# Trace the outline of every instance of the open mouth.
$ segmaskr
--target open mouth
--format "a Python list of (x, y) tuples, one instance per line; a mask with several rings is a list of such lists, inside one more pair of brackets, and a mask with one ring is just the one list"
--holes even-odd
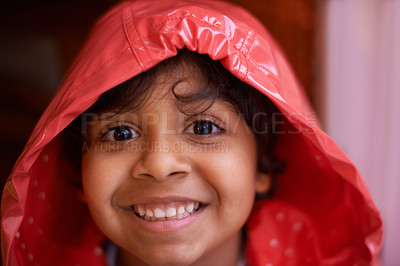
[(138, 217), (144, 220), (151, 221), (158, 221), (175, 220), (182, 219), (191, 215), (197, 212), (201, 207), (201, 203), (197, 202), (170, 202), (172, 203), (156, 204), (136, 204), (132, 206), (135, 212)]

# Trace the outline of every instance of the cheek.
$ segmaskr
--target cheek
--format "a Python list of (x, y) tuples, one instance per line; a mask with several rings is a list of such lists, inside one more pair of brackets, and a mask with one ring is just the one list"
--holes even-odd
[(231, 185), (235, 187), (239, 191), (246, 191), (250, 190), (254, 191), (255, 180), (257, 172), (257, 156), (256, 152), (255, 145), (252, 141), (246, 141), (242, 143), (237, 143), (237, 145), (233, 145), (230, 147), (225, 160), (221, 160), (227, 173), (229, 171), (233, 179), (230, 179)]
[(112, 196), (120, 181), (121, 173), (121, 168), (118, 164), (118, 160), (115, 160), (104, 154), (93, 153), (89, 151), (82, 156), (82, 183), (85, 197), (90, 209), (94, 207), (101, 207), (104, 209), (111, 205)]
[(207, 176), (208, 181), (215, 189), (222, 204), (226, 204), (233, 208), (238, 208), (238, 210), (242, 210), (246, 213), (251, 210), (255, 195), (255, 183), (257, 172), (256, 164), (257, 166), (255, 147), (252, 142), (244, 142), (242, 146), (237, 143), (229, 147), (226, 151), (208, 155), (204, 157), (207, 162), (203, 164), (207, 166), (203, 168), (208, 172), (202, 176)]
[(229, 156), (227, 156), (228, 160), (224, 163), (227, 170), (231, 173), (225, 177), (229, 180), (226, 186), (229, 187), (233, 196), (232, 200), (236, 205), (241, 207), (245, 211), (250, 211), (254, 202), (255, 194), (255, 183), (257, 176), (257, 154), (254, 138), (248, 138), (242, 142), (238, 142), (237, 145), (230, 147)]
[(82, 182), (84, 194), (88, 207), (92, 217), (103, 233), (109, 236), (122, 235), (118, 227), (117, 210), (113, 204), (113, 197), (122, 179), (121, 168), (116, 160), (108, 156), (104, 153), (91, 153), (89, 150), (82, 158)]

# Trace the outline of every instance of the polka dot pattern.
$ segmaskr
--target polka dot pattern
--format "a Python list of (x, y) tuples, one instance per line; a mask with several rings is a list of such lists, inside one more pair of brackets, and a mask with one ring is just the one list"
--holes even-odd
[[(258, 261), (250, 261), (250, 265), (313, 265), (311, 260), (305, 259), (315, 257), (316, 253), (311, 249), (315, 244), (315, 239), (307, 237), (305, 228), (310, 229), (312, 223), (302, 213), (286, 203), (270, 200), (271, 201), (256, 205), (255, 210), (247, 226), (248, 230), (248, 247), (249, 257), (257, 257)], [(267, 244), (264, 245), (260, 244), (260, 240)], [(254, 240), (255, 244), (251, 244)]]
[(39, 199), (44, 200), (46, 197), (45, 191), (44, 193), (42, 190), (39, 194)]
[(270, 247), (275, 248), (276, 246), (277, 248), (279, 243), (278, 239), (274, 238), (272, 238), (269, 242)]
[(293, 231), (297, 233), (300, 232), (303, 228), (303, 224), (300, 222), (296, 222), (293, 226)]
[[(59, 154), (48, 150), (59, 148), (59, 143), (55, 142), (48, 146), (36, 162), (31, 173), (31, 182), (29, 186), (29, 192), (27, 196), (27, 205), (26, 212), (19, 231), (15, 235), (15, 242), (20, 252), (22, 261), (22, 265), (37, 266), (44, 265), (53, 265), (54, 261), (60, 261), (61, 256), (64, 259), (58, 265), (66, 266), (73, 265), (101, 265), (105, 266), (104, 252), (100, 244), (104, 240), (104, 236), (100, 233), (92, 221), (84, 203), (70, 198), (80, 198), (73, 194), (78, 193), (77, 189), (65, 178), (57, 171), (53, 169), (60, 169), (57, 158), (48, 154)], [(67, 241), (69, 241), (82, 244), (76, 245), (75, 249), (66, 250), (61, 243)], [(76, 234), (77, 230), (84, 230), (85, 234)], [(84, 256), (84, 260), (79, 254), (92, 254), (92, 256)], [(82, 237), (86, 238), (85, 241), (78, 240)], [(74, 230), (75, 233), (70, 232), (67, 230)], [(64, 216), (59, 214), (63, 212)]]
[(284, 251), (285, 256), (290, 257), (292, 257), (294, 253), (294, 250), (291, 248), (286, 248)]

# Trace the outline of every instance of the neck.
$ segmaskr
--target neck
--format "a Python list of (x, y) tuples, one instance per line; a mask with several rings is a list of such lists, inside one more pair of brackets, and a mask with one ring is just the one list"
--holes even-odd
[[(242, 244), (242, 234), (240, 230), (235, 236), (229, 239), (220, 245), (204, 254), (198, 260), (194, 262), (191, 266), (201, 266), (205, 265), (214, 266), (233, 266), (237, 265), (241, 258), (243, 249)], [(117, 265), (122, 266), (134, 265), (141, 266), (147, 266), (147, 264), (131, 253), (120, 248), (120, 252), (118, 258)]]

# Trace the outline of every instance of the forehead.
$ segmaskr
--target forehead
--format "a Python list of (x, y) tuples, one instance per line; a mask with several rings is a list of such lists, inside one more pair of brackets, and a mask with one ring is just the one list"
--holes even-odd
[(141, 111), (158, 108), (165, 105), (173, 107), (175, 110), (187, 115), (194, 115), (202, 113), (213, 107), (224, 108), (236, 113), (238, 111), (235, 105), (230, 102), (218, 97), (213, 97), (212, 95), (204, 94), (203, 87), (205, 85), (204, 80), (190, 75), (187, 79), (178, 79), (169, 77), (165, 77), (161, 83), (157, 83), (153, 85), (152, 92), (150, 96), (147, 100), (137, 111)]
[(155, 80), (150, 84), (149, 88), (152, 93), (152, 97), (155, 94), (160, 96), (161, 98), (167, 95), (171, 92), (176, 96), (184, 96), (190, 95), (194, 93), (198, 93), (207, 83), (207, 78), (193, 62), (177, 61), (176, 64), (164, 66), (156, 69)]
[(201, 61), (193, 55), (179, 56), (166, 61), (155, 67), (153, 71), (154, 80), (149, 80), (148, 89), (148, 97), (141, 104), (141, 108), (151, 105), (155, 107), (159, 104), (166, 102), (174, 103), (177, 108), (183, 113), (199, 113), (207, 109), (217, 100), (218, 96), (219, 84), (206, 71), (206, 64), (213, 64), (212, 60), (209, 59), (210, 62)]
[(132, 112), (149, 104), (149, 101), (161, 100), (168, 96), (174, 96), (180, 106), (189, 106), (192, 104), (198, 105), (199, 102), (213, 102), (219, 98), (226, 96), (226, 91), (230, 91), (227, 80), (229, 77), (229, 72), (222, 67), (219, 62), (213, 61), (206, 55), (202, 55), (184, 50), (178, 52), (178, 55), (162, 62), (153, 68), (123, 83), (107, 92), (103, 93), (98, 100), (87, 112), (98, 113), (110, 112), (110, 111), (118, 113), (128, 111)]

